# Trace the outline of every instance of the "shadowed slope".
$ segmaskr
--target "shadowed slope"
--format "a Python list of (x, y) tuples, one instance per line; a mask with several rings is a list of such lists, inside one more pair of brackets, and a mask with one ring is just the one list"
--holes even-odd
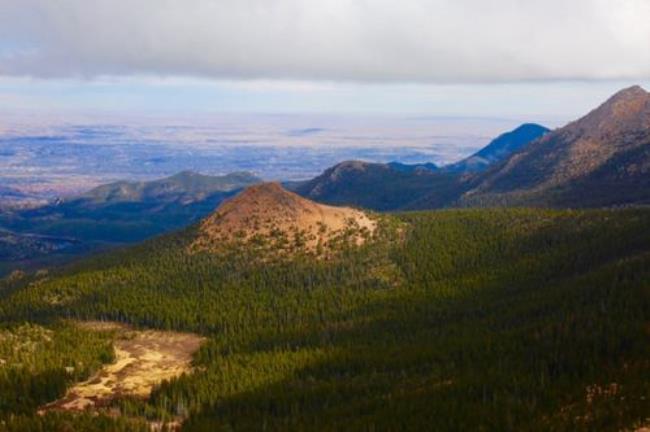
[(533, 141), (547, 134), (550, 130), (543, 126), (536, 124), (528, 123), (522, 125), (515, 129), (499, 136), (492, 141), (485, 147), (474, 154), (460, 161), (447, 166), (442, 169), (453, 172), (481, 172), (487, 169), (492, 165), (506, 159), (515, 152), (523, 148)]
[(435, 193), (436, 197), (427, 204), (433, 207), (441, 207), (449, 201), (458, 198), (460, 177), (455, 174), (420, 169), (411, 171), (395, 168), (389, 164), (371, 163), (356, 161), (346, 161), (329, 168), (320, 175), (311, 180), (299, 184), (294, 190), (304, 197), (325, 203), (337, 205), (353, 205), (380, 211), (388, 211), (408, 208), (412, 208), (411, 204)]

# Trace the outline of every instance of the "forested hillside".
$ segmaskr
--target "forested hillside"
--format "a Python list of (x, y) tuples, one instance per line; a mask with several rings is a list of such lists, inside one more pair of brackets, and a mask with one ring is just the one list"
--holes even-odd
[(381, 211), (396, 211), (407, 207), (428, 197), (427, 208), (440, 208), (455, 200), (467, 187), (459, 174), (427, 169), (406, 169), (405, 166), (397, 167), (393, 164), (382, 164), (357, 161), (345, 161), (325, 170), (322, 174), (310, 180), (289, 185), (292, 190), (309, 199), (332, 205), (348, 205)]
[[(0, 391), (0, 430), (123, 430), (144, 426), (132, 419), (186, 418), (182, 430), (494, 430), (624, 430), (643, 424), (650, 411), (650, 332), (650, 210), (565, 211), (504, 209), (425, 212), (382, 217), (374, 240), (324, 260), (298, 254), (290, 260), (255, 259), (253, 250), (243, 249), (226, 256), (207, 253), (187, 254), (196, 227), (125, 250), (80, 262), (58, 272), (5, 282), (0, 292), (0, 321), (6, 323), (1, 337), (0, 388), (11, 389), (24, 384), (26, 370), (39, 377), (30, 382), (30, 399), (6, 400), (15, 391)], [(62, 318), (117, 320), (138, 326), (194, 331), (209, 338), (195, 356), (195, 372), (159, 386), (148, 400), (115, 400), (114, 405), (124, 416), (116, 418), (61, 413), (35, 414), (35, 405), (59, 395), (72, 378), (61, 378), (64, 368), (77, 360), (91, 369), (99, 361), (111, 360), (102, 336), (71, 335)], [(35, 343), (33, 353), (48, 353), (44, 363), (37, 354), (17, 367), (12, 353), (7, 358), (8, 336), (28, 332), (69, 341), (55, 344)], [(83, 341), (82, 350), (70, 352), (68, 345)]]

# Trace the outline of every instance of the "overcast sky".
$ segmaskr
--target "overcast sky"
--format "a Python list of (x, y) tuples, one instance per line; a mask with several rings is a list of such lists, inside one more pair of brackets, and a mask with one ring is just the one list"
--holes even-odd
[(2, 109), (94, 109), (118, 110), (177, 109), (291, 112), (296, 111), (422, 113), (437, 115), (524, 116), (531, 115), (569, 117), (586, 109), (620, 87), (635, 83), (647, 86), (650, 81), (650, 0), (641, 0), (153, 0), (0, 0), (0, 102)]

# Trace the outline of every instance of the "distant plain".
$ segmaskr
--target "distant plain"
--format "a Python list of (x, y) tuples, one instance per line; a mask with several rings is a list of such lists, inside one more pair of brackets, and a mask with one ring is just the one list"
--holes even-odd
[(357, 159), (375, 162), (399, 161), (406, 163), (432, 162), (442, 164), (456, 161), (484, 146), (497, 135), (518, 125), (522, 121), (513, 119), (422, 117), (363, 117), (359, 116), (216, 114), (192, 118), (173, 118), (137, 116), (129, 118), (102, 116), (79, 117), (65, 120), (54, 118), (24, 118), (17, 115), (4, 117), (0, 129), (0, 191), (9, 199), (15, 196), (28, 201), (39, 202), (75, 195), (98, 185), (117, 180), (148, 180), (168, 176), (183, 170), (192, 170), (206, 174), (218, 175), (238, 171), (249, 171), (266, 180), (297, 180), (313, 177), (326, 168), (342, 160)]

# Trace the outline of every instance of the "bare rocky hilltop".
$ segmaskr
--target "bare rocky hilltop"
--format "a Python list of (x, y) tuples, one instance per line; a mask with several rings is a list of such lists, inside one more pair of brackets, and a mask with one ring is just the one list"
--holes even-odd
[(256, 245), (260, 248), (284, 254), (300, 251), (319, 254), (330, 252), (339, 244), (360, 245), (371, 238), (377, 227), (377, 222), (365, 212), (347, 207), (337, 207), (315, 203), (283, 188), (279, 183), (270, 182), (249, 187), (232, 199), (225, 202), (211, 215), (204, 219), (200, 225), (197, 237), (190, 247), (192, 251), (219, 251), (225, 247), (239, 244)]

